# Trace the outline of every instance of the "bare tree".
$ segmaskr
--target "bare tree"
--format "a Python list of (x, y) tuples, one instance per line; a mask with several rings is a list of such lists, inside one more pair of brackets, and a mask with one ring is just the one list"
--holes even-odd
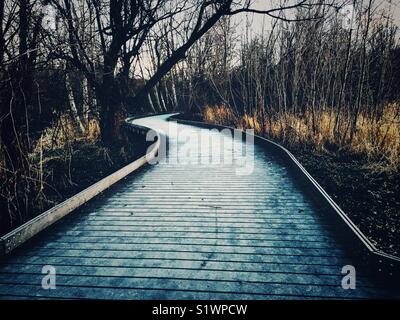
[[(64, 23), (67, 33), (66, 37), (69, 44), (69, 50), (53, 50), (54, 57), (67, 60), (84, 73), (91, 85), (95, 87), (97, 100), (100, 105), (100, 116), (103, 142), (110, 145), (117, 137), (119, 132), (118, 117), (123, 99), (130, 105), (139, 106), (146, 101), (149, 93), (174, 66), (186, 56), (188, 50), (203, 36), (223, 17), (245, 12), (252, 12), (281, 17), (280, 13), (285, 10), (311, 4), (304, 0), (300, 0), (289, 5), (262, 10), (254, 10), (251, 5), (253, 1), (213, 0), (196, 1), (186, 0), (182, 1), (164, 0), (155, 1), (99, 0), (87, 0), (89, 8), (93, 8), (98, 31), (96, 35), (101, 50), (99, 58), (95, 63), (89, 56), (87, 47), (78, 29), (86, 26), (79, 21), (86, 20), (76, 11), (77, 1), (69, 0), (60, 1), (51, 0), (52, 4), (57, 10)], [(130, 97), (121, 96), (121, 90), (124, 96), (128, 90), (123, 90), (123, 86), (128, 83), (116, 83), (119, 65), (122, 65), (122, 73), (127, 77), (133, 61), (142, 53), (143, 45), (147, 39), (156, 37), (155, 31), (163, 21), (172, 21), (172, 29), (177, 33), (182, 35), (181, 40), (168, 50), (168, 55), (159, 63), (156, 71), (151, 75), (144, 85), (140, 88)]]

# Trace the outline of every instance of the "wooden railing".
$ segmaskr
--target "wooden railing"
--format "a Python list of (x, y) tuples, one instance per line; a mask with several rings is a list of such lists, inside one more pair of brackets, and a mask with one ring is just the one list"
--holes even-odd
[[(146, 154), (129, 164), (113, 173), (68, 199), (62, 202), (27, 222), (10, 232), (0, 238), (0, 256), (10, 253), (14, 249), (32, 237), (56, 222), (107, 189), (114, 184), (144, 165), (150, 160), (154, 158), (159, 150), (161, 138), (157, 132), (156, 140), (148, 149)], [(133, 124), (130, 121), (134, 118), (129, 118), (124, 122), (124, 127), (132, 133), (141, 136), (144, 140), (147, 134), (151, 129)]]
[[(254, 135), (254, 143), (263, 147), (276, 154), (287, 163), (288, 167), (295, 177), (302, 182), (304, 191), (312, 197), (316, 199), (319, 204), (324, 206), (324, 209), (331, 213), (330, 217), (335, 220), (340, 235), (345, 238), (354, 254), (358, 256), (380, 273), (386, 277), (400, 279), (400, 258), (386, 253), (378, 249), (351, 220), (347, 215), (318, 183), (307, 171), (294, 156), (291, 152), (279, 144), (258, 135)], [(180, 118), (179, 114), (169, 118), (170, 121), (207, 128), (213, 128), (235, 130), (241, 130), (226, 126), (184, 119)]]

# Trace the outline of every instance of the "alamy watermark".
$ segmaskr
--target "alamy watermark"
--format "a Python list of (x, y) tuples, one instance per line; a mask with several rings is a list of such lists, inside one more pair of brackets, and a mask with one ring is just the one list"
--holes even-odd
[[(342, 275), (344, 275), (341, 281), (341, 287), (345, 290), (353, 289), (352, 290), (356, 289), (356, 269), (352, 264), (343, 266), (341, 271)], [(51, 265), (44, 265), (41, 271), (44, 275), (41, 282), (42, 289), (47, 290), (52, 290), (56, 289), (56, 268)]]
[(56, 269), (54, 266), (50, 265), (44, 265), (42, 268), (42, 274), (46, 274), (45, 275), (42, 279), (41, 285), (44, 290), (55, 289), (56, 289)]
[[(225, 129), (221, 130), (215, 129), (202, 129), (198, 130), (188, 129), (178, 129), (175, 123), (168, 123), (168, 133), (158, 130), (161, 134), (161, 139), (160, 148), (156, 157), (147, 160), (151, 164), (163, 163), (176, 164), (181, 166), (192, 165), (210, 167), (223, 165), (234, 169), (236, 175), (251, 175), (254, 169), (254, 129), (248, 129), (245, 131), (234, 129)], [(158, 135), (156, 131), (150, 130), (147, 134), (146, 141), (154, 141)], [(165, 136), (172, 142), (168, 148)]]
[(354, 266), (350, 265), (345, 265), (344, 267), (343, 265), (341, 272), (344, 276), (342, 279), (341, 284), (342, 288), (346, 290), (351, 289), (356, 289), (356, 270)]
[(355, 13), (355, 8), (352, 4), (348, 4), (339, 9), (339, 15), (341, 16), (342, 26), (343, 29), (349, 30), (353, 29), (354, 25)]

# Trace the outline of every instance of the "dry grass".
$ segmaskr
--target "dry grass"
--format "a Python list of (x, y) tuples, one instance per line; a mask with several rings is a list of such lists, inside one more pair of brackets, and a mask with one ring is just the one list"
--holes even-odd
[(56, 123), (51, 127), (44, 130), (41, 137), (33, 149), (33, 154), (40, 152), (41, 147), (45, 150), (51, 150), (57, 148), (63, 148), (68, 145), (74, 142), (82, 141), (93, 142), (99, 138), (100, 134), (100, 128), (98, 120), (94, 119), (89, 120), (89, 121), (84, 132), (82, 132), (69, 115), (62, 115)]
[(28, 156), (29, 166), (29, 171), (23, 173), (22, 177), (27, 181), (29, 187), (25, 194), (18, 193), (14, 190), (13, 185), (8, 182), (6, 178), (8, 172), (5, 165), (4, 153), (0, 149), (0, 179), (2, 182), (0, 185), (0, 203), (2, 200), (12, 204), (20, 198), (26, 199), (26, 202), (33, 203), (36, 208), (40, 210), (44, 209), (49, 203), (54, 204), (51, 199), (47, 199), (44, 193), (44, 188), (55, 190), (53, 186), (47, 183), (55, 173), (46, 169), (48, 164), (54, 162), (65, 164), (69, 172), (70, 166), (75, 149), (75, 143), (83, 143), (88, 145), (97, 140), (100, 134), (99, 124), (97, 120), (90, 120), (84, 133), (79, 129), (69, 115), (64, 114), (50, 127), (44, 130), (39, 138), (33, 142), (33, 147)]
[(399, 103), (393, 103), (384, 108), (383, 116), (378, 120), (371, 119), (364, 115), (360, 115), (357, 122), (357, 130), (351, 142), (346, 117), (342, 115), (338, 131), (340, 135), (335, 134), (333, 129), (337, 113), (330, 111), (323, 111), (315, 116), (315, 133), (312, 127), (312, 116), (311, 111), (301, 116), (290, 114), (276, 114), (271, 118), (263, 117), (259, 114), (248, 114), (238, 117), (233, 113), (231, 109), (224, 106), (212, 107), (205, 107), (203, 111), (203, 119), (208, 122), (229, 125), (244, 129), (251, 128), (258, 134), (267, 136), (273, 139), (284, 142), (289, 145), (294, 144), (312, 144), (316, 150), (323, 152), (331, 152), (344, 151), (367, 156), (371, 169), (380, 171), (397, 170), (400, 165), (400, 134)]

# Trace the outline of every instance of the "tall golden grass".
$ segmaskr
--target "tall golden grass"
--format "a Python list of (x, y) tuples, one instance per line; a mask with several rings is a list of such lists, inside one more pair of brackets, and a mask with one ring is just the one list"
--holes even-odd
[[(86, 129), (83, 133), (69, 115), (64, 114), (59, 118), (57, 122), (50, 127), (45, 129), (42, 133), (41, 137), (34, 142), (32, 150), (30, 153), (29, 157), (37, 159), (42, 152), (46, 150), (63, 149), (70, 144), (74, 142), (85, 142), (92, 143), (98, 140), (100, 136), (100, 127), (98, 119), (90, 119), (86, 125)], [(5, 168), (5, 164), (4, 153), (0, 149), (0, 175)]]
[(359, 154), (366, 156), (371, 168), (378, 170), (397, 170), (400, 166), (400, 134), (399, 103), (392, 103), (384, 107), (382, 118), (374, 119), (362, 114), (358, 117), (356, 131), (351, 141), (348, 126), (349, 120), (342, 114), (339, 128), (335, 131), (341, 134), (335, 134), (334, 125), (337, 113), (331, 110), (321, 111), (315, 118), (315, 125), (313, 130), (311, 112), (307, 112), (301, 116), (290, 113), (278, 113), (270, 117), (257, 113), (238, 116), (229, 108), (225, 106), (208, 106), (203, 109), (203, 120), (212, 123), (230, 125), (243, 129), (249, 128), (254, 130), (256, 134), (262, 135), (289, 145), (298, 145), (310, 144), (319, 152), (333, 152), (344, 151)]
[(33, 149), (33, 153), (39, 152), (39, 148), (47, 149), (50, 150), (56, 148), (62, 148), (67, 145), (73, 142), (81, 141), (86, 141), (90, 143), (94, 142), (99, 138), (100, 134), (100, 127), (98, 119), (90, 119), (85, 127), (85, 131), (83, 133), (80, 129), (69, 115), (65, 114), (60, 117), (57, 122), (53, 126), (46, 129), (42, 132), (41, 140), (37, 141), (35, 148)]

